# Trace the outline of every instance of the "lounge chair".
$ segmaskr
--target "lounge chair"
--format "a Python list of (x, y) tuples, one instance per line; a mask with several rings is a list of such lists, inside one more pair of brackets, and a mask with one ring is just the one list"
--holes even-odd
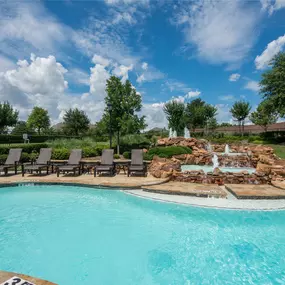
[(14, 168), (15, 174), (17, 174), (17, 169), (20, 164), (19, 164), (21, 156), (22, 150), (23, 149), (19, 149), (15, 148), (16, 149), (10, 149), (9, 152), (8, 156), (5, 163), (4, 164), (0, 166), (0, 174), (3, 170), (5, 175), (9, 174), (8, 173), (8, 169)]
[(50, 161), (52, 153), (52, 149), (50, 148), (41, 148), (40, 151), (40, 153), (35, 163), (36, 164), (32, 164), (22, 165), (22, 175), (23, 177), (26, 172), (27, 171), (31, 171), (32, 174), (33, 172), (34, 171), (35, 171), (40, 174), (41, 174), (42, 169), (46, 169), (46, 174), (48, 174), (50, 163)]
[(132, 174), (136, 174), (140, 175), (147, 176), (147, 168), (143, 160), (143, 150), (141, 149), (134, 149), (132, 150), (131, 159), (131, 163), (128, 168), (128, 174), (126, 175), (130, 176)]
[(60, 172), (73, 172), (75, 176), (76, 174), (76, 170), (78, 170), (78, 173), (80, 176), (81, 172), (81, 166), (80, 161), (82, 158), (82, 150), (80, 149), (73, 149), (70, 154), (69, 159), (66, 165), (60, 166), (57, 167), (57, 177), (59, 177)]
[(115, 167), (113, 159), (114, 154), (114, 150), (112, 149), (103, 149), (101, 158), (101, 162), (100, 165), (96, 166), (94, 170), (94, 177), (96, 176), (96, 172), (98, 174), (103, 173), (107, 173), (111, 176), (113, 176), (115, 173)]

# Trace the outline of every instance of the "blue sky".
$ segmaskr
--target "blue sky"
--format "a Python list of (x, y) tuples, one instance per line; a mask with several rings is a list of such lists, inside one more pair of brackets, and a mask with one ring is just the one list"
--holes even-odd
[(273, 56), (285, 48), (285, 0), (237, 1), (199, 1), (105, 0), (99, 1), (14, 1), (0, 2), (0, 100), (9, 100), (20, 112), (21, 119), (25, 119), (35, 104), (48, 109), (54, 123), (61, 122), (65, 109), (77, 107), (84, 110), (94, 123), (100, 119), (104, 108), (105, 82), (113, 74), (125, 80), (129, 78), (142, 97), (143, 105), (141, 113), (147, 117), (148, 128), (166, 126), (167, 122), (162, 109), (165, 102), (173, 99), (186, 102), (199, 97), (208, 102), (217, 106), (219, 113), (217, 118), (221, 122), (227, 122), (232, 120), (229, 110), (234, 101), (242, 99), (249, 101), (254, 109), (260, 101), (258, 82), (262, 73), (268, 68), (268, 63)]

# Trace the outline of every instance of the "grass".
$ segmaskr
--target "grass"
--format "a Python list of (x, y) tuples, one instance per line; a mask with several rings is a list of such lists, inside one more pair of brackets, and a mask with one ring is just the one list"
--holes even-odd
[(284, 145), (268, 144), (268, 146), (272, 147), (274, 150), (275, 154), (279, 157), (283, 159), (285, 159), (285, 145)]

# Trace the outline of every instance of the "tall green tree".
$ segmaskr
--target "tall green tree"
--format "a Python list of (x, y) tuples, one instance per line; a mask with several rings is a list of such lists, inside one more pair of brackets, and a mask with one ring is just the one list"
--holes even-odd
[[(139, 117), (138, 112), (141, 111), (142, 103), (141, 97), (128, 79), (124, 84), (119, 78), (115, 76), (111, 76), (107, 81), (106, 88), (107, 96), (105, 97), (105, 101), (106, 105), (102, 119), (102, 122), (107, 132), (109, 128), (109, 124), (111, 124), (112, 134), (113, 132), (116, 134), (117, 142), (117, 152), (119, 155), (120, 149), (120, 138), (121, 134), (131, 134), (138, 133), (146, 127), (145, 118), (144, 116)], [(110, 112), (108, 106), (111, 106), (111, 119), (110, 116)]]
[(7, 127), (11, 127), (15, 126), (18, 120), (18, 118), (19, 112), (16, 110), (14, 110), (12, 105), (10, 105), (10, 103), (6, 101), (7, 102), (0, 103), (0, 133), (2, 134), (6, 132), (7, 132)]
[(201, 128), (205, 128), (207, 132), (209, 123), (214, 119), (217, 114), (217, 110), (216, 107), (212, 106), (213, 105), (208, 104), (200, 98), (196, 98), (198, 99), (193, 100), (189, 103), (187, 103), (185, 114), (186, 122), (187, 126), (191, 129), (192, 132), (195, 132), (196, 128), (200, 127)]
[(261, 86), (260, 92), (264, 99), (271, 102), (274, 107), (274, 109), (281, 117), (285, 117), (285, 52), (277, 54), (270, 62), (271, 70), (266, 71), (262, 75), (262, 79), (260, 82), (260, 88)]
[(209, 104), (205, 104), (204, 107), (204, 115), (205, 117), (204, 122), (204, 126), (206, 130), (206, 134), (210, 128), (210, 130), (214, 130), (216, 128), (217, 122), (216, 118), (215, 118), (217, 114), (217, 108), (214, 106)]
[(173, 100), (165, 104), (163, 110), (166, 115), (168, 122), (168, 127), (176, 131), (178, 136), (182, 136), (184, 135), (185, 121), (185, 107), (184, 103), (175, 101), (176, 100)]
[(42, 131), (49, 128), (50, 126), (50, 118), (47, 110), (44, 109), (40, 107), (35, 106), (32, 111), (28, 118), (27, 123), (28, 128), (31, 128), (36, 130), (39, 135), (40, 135)]
[(278, 118), (278, 114), (274, 109), (270, 101), (265, 100), (259, 104), (255, 112), (252, 112), (250, 116), (250, 120), (256, 125), (257, 125), (261, 126), (264, 130), (266, 133), (269, 125), (275, 123), (277, 123), (276, 122)]
[(250, 112), (251, 108), (250, 104), (249, 102), (241, 101), (236, 101), (233, 105), (230, 111), (234, 119), (238, 121), (240, 131), (242, 134), (243, 136), (244, 130), (244, 122), (245, 120), (248, 116)]
[(83, 134), (87, 132), (89, 128), (90, 122), (89, 118), (88, 117), (85, 112), (76, 108), (74, 109), (70, 109), (65, 113), (63, 118), (64, 124), (64, 130), (67, 134), (74, 135), (78, 136), (79, 134)]

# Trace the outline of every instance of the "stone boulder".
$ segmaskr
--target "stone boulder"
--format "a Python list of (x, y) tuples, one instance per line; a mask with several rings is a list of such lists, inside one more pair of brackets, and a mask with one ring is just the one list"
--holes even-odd
[(159, 156), (154, 156), (154, 157), (150, 165), (149, 166), (149, 173), (153, 176), (157, 178), (164, 178), (171, 177), (174, 171), (176, 172), (180, 172), (181, 170), (181, 163), (177, 160), (168, 159), (162, 158), (157, 157)]
[(272, 173), (271, 172), (271, 166), (267, 164), (264, 164), (260, 162), (257, 163), (256, 172), (258, 172), (268, 174)]

